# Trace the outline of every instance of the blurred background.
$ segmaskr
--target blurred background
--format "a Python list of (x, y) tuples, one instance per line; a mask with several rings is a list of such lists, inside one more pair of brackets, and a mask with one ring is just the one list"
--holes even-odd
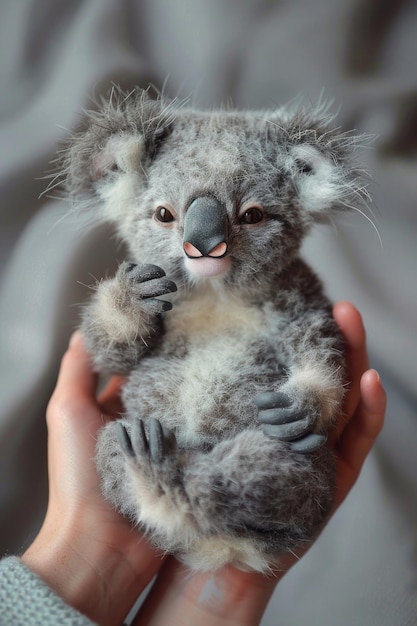
[(171, 98), (190, 96), (194, 106), (209, 108), (232, 102), (238, 108), (273, 108), (297, 97), (312, 105), (322, 99), (331, 100), (341, 127), (378, 136), (358, 157), (373, 177), (369, 190), (374, 200), (365, 216), (351, 213), (335, 220), (334, 226), (317, 228), (306, 244), (305, 256), (323, 277), (332, 299), (351, 299), (365, 317), (372, 365), (379, 369), (390, 397), (386, 426), (356, 486), (315, 546), (281, 583), (264, 618), (263, 625), (369, 625), (417, 624), (417, 391), (417, 169), (417, 2), (408, 0), (138, 0), (3, 0), (0, 6), (0, 426), (0, 555), (20, 552), (28, 545), (42, 520), (47, 502), (45, 407), (55, 382), (60, 357), (78, 318), (79, 304), (89, 296), (88, 284), (114, 269), (123, 254), (108, 225), (79, 225), (68, 214), (68, 203), (43, 194), (48, 181), (42, 180), (62, 140), (81, 122), (83, 109), (94, 107), (92, 98), (108, 92), (113, 82), (128, 90), (151, 83)]

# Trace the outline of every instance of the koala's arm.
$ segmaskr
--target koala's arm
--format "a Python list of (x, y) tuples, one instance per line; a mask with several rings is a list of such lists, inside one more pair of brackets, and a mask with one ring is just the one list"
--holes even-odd
[(311, 406), (317, 410), (315, 429), (319, 432), (328, 428), (335, 420), (341, 407), (345, 392), (345, 379), (346, 371), (343, 341), (333, 320), (330, 316), (330, 311), (316, 309), (305, 312), (301, 319), (293, 323), (289, 329), (289, 339), (288, 343), (291, 363), (287, 385), (289, 389), (303, 389), (311, 399)]
[(168, 302), (157, 297), (177, 290), (175, 284), (166, 278), (163, 269), (153, 265), (138, 265), (131, 263), (122, 263), (114, 278), (100, 282), (92, 299), (83, 311), (81, 329), (85, 337), (87, 349), (91, 353), (96, 371), (111, 374), (127, 374), (145, 354), (161, 341), (163, 330), (162, 314), (173, 306)]
[(346, 369), (344, 340), (332, 316), (331, 304), (323, 293), (320, 281), (303, 262), (298, 261), (291, 267), (289, 284), (282, 284), (277, 291), (275, 304), (286, 322), (280, 329), (279, 339), (283, 346), (287, 374), (282, 384), (270, 393), (262, 394), (255, 399), (259, 410), (259, 419), (266, 434), (291, 441), (296, 440), (310, 432), (325, 433), (338, 416), (345, 393), (345, 385)]

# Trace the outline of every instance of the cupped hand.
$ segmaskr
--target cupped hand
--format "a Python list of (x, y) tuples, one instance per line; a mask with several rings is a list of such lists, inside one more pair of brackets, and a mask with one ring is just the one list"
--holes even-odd
[[(49, 475), (50, 479), (48, 512), (39, 534), (22, 559), (70, 604), (103, 626), (120, 624), (139, 594), (151, 579), (158, 574), (152, 590), (136, 617), (135, 625), (169, 625), (174, 624), (210, 626), (225, 624), (244, 626), (258, 624), (278, 581), (307, 549), (280, 557), (273, 575), (268, 576), (238, 570), (230, 565), (211, 574), (191, 573), (173, 557), (165, 558), (103, 500), (94, 463), (95, 447), (98, 429), (121, 410), (119, 395), (121, 379), (113, 379), (98, 400), (96, 396), (97, 383), (80, 334), (76, 332), (63, 359), (57, 385), (47, 410)], [(368, 369), (365, 334), (360, 315), (350, 303), (338, 303), (334, 309), (334, 316), (346, 339), (348, 349), (350, 384), (343, 411), (329, 441), (337, 456), (337, 487), (332, 513), (338, 508), (356, 481), (364, 461), (382, 426), (385, 408), (385, 394), (377, 373)]]

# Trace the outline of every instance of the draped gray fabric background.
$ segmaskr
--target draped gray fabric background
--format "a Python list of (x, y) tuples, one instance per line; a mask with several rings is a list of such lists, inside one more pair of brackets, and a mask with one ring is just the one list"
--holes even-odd
[(80, 227), (66, 216), (67, 204), (40, 195), (47, 183), (41, 179), (62, 138), (81, 120), (82, 108), (91, 106), (90, 96), (106, 92), (113, 81), (127, 89), (151, 82), (173, 97), (191, 96), (197, 106), (212, 107), (232, 101), (238, 107), (272, 107), (299, 96), (314, 103), (322, 97), (332, 99), (343, 127), (378, 135), (372, 148), (362, 152), (363, 166), (372, 172), (373, 217), (383, 243), (367, 218), (353, 213), (336, 221), (336, 227), (319, 227), (306, 244), (306, 256), (325, 279), (332, 298), (352, 299), (365, 317), (373, 365), (380, 369), (389, 393), (387, 425), (357, 485), (315, 546), (279, 585), (262, 624), (329, 626), (417, 624), (417, 357), (417, 43), (417, 3), (410, 0), (291, 0), (177, 0), (3, 0), (0, 6), (0, 280), (0, 553), (11, 553), (26, 546), (43, 517), (46, 493), (45, 405), (55, 381), (59, 360), (77, 318), (77, 305), (89, 296), (87, 285), (114, 268), (122, 253), (107, 226)]

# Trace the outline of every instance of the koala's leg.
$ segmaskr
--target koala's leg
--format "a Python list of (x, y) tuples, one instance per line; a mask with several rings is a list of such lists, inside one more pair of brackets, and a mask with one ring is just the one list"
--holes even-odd
[(145, 352), (152, 348), (162, 335), (162, 313), (172, 308), (172, 304), (157, 297), (177, 290), (175, 284), (165, 276), (165, 272), (159, 267), (152, 265), (138, 265), (131, 263), (122, 263), (114, 278), (100, 282), (92, 299), (83, 312), (81, 328), (86, 338), (87, 348), (92, 354), (95, 367), (98, 371), (110, 373), (126, 373), (135, 365)]
[[(246, 565), (257, 568), (259, 560), (254, 554), (275, 554), (294, 547), (311, 536), (314, 529), (322, 520), (331, 502), (333, 490), (333, 465), (325, 447), (313, 454), (299, 454), (291, 451), (288, 445), (264, 435), (261, 431), (247, 430), (230, 439), (220, 443), (209, 452), (197, 451), (191, 452), (178, 449), (174, 437), (155, 420), (145, 430), (141, 421), (133, 423), (111, 423), (103, 429), (99, 442), (97, 460), (105, 497), (122, 513), (149, 531), (152, 538), (163, 550), (197, 555), (189, 561), (195, 568), (211, 568), (217, 557), (206, 556), (208, 541), (210, 552), (218, 550), (213, 544), (214, 538), (223, 545), (224, 561), (232, 560), (236, 544), (243, 539), (247, 554), (238, 558)], [(224, 553), (224, 541), (229, 545)]]
[(297, 543), (310, 537), (314, 529), (322, 520), (332, 501), (334, 482), (334, 464), (332, 455), (325, 446), (309, 454), (295, 452), (287, 443), (271, 438), (256, 430), (246, 430), (235, 437), (220, 443), (209, 454), (197, 456), (185, 471), (184, 480), (188, 495), (200, 524), (204, 525), (204, 519), (211, 519), (214, 527), (230, 532), (248, 534), (270, 550), (278, 552), (294, 548)]
[(192, 548), (182, 559), (192, 568), (207, 570), (219, 567), (230, 562), (241, 568), (264, 572), (272, 571), (278, 564), (279, 555), (291, 551), (311, 540), (330, 509), (334, 492), (334, 457), (325, 445), (309, 454), (296, 452), (286, 443), (267, 437), (260, 431), (244, 431), (231, 440), (220, 443), (207, 455), (200, 455), (189, 467), (185, 474), (184, 481), (194, 514), (202, 526), (209, 519), (212, 527)]
[(173, 433), (161, 426), (160, 422), (154, 419), (147, 421), (145, 430), (144, 422), (139, 419), (132, 421), (122, 419), (108, 424), (99, 433), (96, 458), (96, 464), (101, 480), (103, 495), (116, 509), (144, 530), (149, 531), (153, 541), (163, 549), (172, 552), (182, 548), (197, 538), (200, 532), (192, 514), (192, 508), (188, 498), (183, 472), (190, 454), (178, 449)]

